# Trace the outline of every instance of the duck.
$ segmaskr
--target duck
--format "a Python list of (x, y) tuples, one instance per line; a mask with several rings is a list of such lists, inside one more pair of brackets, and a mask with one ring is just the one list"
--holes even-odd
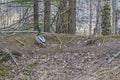
[(45, 38), (41, 35), (39, 34), (41, 33), (38, 33), (35, 38), (36, 42), (39, 48), (40, 47), (41, 48), (42, 47), (46, 47), (46, 42)]

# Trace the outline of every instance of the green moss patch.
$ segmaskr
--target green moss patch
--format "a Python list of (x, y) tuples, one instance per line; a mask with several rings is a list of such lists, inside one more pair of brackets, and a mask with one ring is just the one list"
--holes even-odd
[(33, 68), (38, 65), (38, 62), (30, 62), (32, 63), (27, 63), (25, 66), (25, 70), (29, 70)]
[(0, 76), (11, 76), (11, 72), (1, 63), (0, 64)]

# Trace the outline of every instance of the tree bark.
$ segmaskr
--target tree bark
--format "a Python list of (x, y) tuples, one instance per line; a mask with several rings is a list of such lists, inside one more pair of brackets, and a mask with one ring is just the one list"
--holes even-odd
[(34, 0), (34, 8), (33, 6), (34, 10), (34, 30), (37, 30), (39, 27), (39, 20), (38, 7), (38, 0)]
[(90, 19), (89, 26), (89, 36), (92, 35), (92, 0), (90, 0), (89, 4), (90, 8), (90, 12), (89, 16), (90, 14), (90, 18), (89, 21)]
[(50, 32), (50, 26), (51, 28), (50, 23), (50, 8), (51, 10), (50, 0), (45, 0), (44, 7), (45, 5), (44, 10), (44, 31), (46, 32)]
[(117, 34), (117, 30), (116, 17), (116, 0), (111, 0), (111, 14), (112, 12), (111, 23), (112, 23), (111, 26), (112, 24), (111, 30), (112, 34)]
[(101, 34), (101, 0), (97, 0), (97, 4), (96, 13), (97, 13), (96, 18), (96, 31), (97, 33), (95, 34), (100, 36)]
[(68, 12), (69, 16), (68, 23), (69, 21), (68, 26), (69, 26), (68, 31), (69, 34), (75, 34), (76, 32), (76, 0), (69, 0), (69, 14)]
[(59, 0), (59, 3), (60, 5), (58, 9), (58, 15), (56, 25), (56, 33), (68, 33), (68, 15), (67, 10), (68, 12), (67, 8), (68, 10), (67, 2), (69, 1), (65, 0)]

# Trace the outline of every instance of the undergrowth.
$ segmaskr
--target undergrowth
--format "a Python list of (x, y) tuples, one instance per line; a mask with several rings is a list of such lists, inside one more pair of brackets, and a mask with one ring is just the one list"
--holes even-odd
[[(10, 77), (14, 77), (14, 75), (10, 72), (9, 66), (5, 66), (5, 64), (4, 63), (8, 62), (8, 61), (14, 61), (12, 60), (11, 55), (18, 59), (20, 57), (23, 55), (19, 52), (18, 51), (11, 51), (11, 53), (10, 54), (7, 52), (3, 50), (0, 50), (0, 76), (10, 76)], [(10, 54), (11, 54), (11, 55)]]

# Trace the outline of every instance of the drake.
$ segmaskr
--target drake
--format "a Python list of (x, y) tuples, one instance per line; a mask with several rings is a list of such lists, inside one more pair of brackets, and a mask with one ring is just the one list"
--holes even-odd
[(44, 37), (39, 34), (41, 33), (39, 33), (37, 34), (35, 39), (38, 46), (38, 47), (42, 48), (40, 47), (46, 47), (45, 37), (44, 39)]

